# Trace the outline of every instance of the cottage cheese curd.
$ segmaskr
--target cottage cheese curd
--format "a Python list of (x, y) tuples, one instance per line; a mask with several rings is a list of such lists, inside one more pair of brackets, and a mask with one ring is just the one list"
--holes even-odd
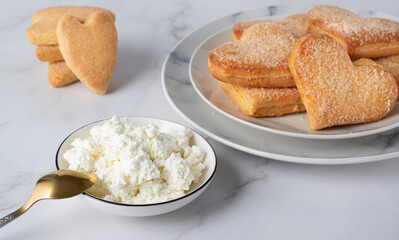
[(205, 166), (203, 162), (205, 154), (198, 146), (189, 146), (189, 141), (192, 136), (192, 132), (187, 129), (170, 133), (161, 132), (157, 126), (151, 123), (147, 126), (135, 126), (126, 119), (113, 118), (104, 124), (92, 127), (90, 131), (90, 137), (86, 139), (77, 138), (72, 143), (73, 148), (69, 149), (63, 156), (69, 164), (69, 168), (73, 170), (81, 170), (95, 173), (99, 181), (90, 189), (90, 193), (101, 198), (112, 201), (134, 204), (146, 204), (166, 201), (180, 197), (188, 190), (191, 184), (198, 181)]

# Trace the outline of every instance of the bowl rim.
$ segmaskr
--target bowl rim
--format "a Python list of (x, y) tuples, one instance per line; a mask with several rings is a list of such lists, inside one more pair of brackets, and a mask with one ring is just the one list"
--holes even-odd
[[(111, 201), (100, 198), (85, 192), (81, 194), (83, 195), (102, 202), (111, 204), (113, 205), (131, 207), (145, 207), (162, 205), (171, 203), (179, 201), (193, 195), (197, 192), (206, 187), (211, 181), (214, 177), (217, 169), (217, 156), (215, 151), (213, 147), (206, 138), (196, 131), (182, 124), (160, 118), (140, 116), (131, 116), (129, 117), (123, 116), (117, 118), (145, 118), (150, 120), (152, 119), (159, 120), (172, 123), (186, 128), (194, 132), (200, 136), (210, 147), (212, 151), (215, 161), (215, 166), (212, 173), (209, 177), (204, 183), (194, 190), (178, 198), (162, 202), (145, 204), (130, 204)], [(109, 120), (112, 118), (108, 118), (106, 119), (98, 120), (87, 124), (75, 130), (66, 137), (61, 143), (56, 151), (55, 160), (56, 170), (60, 170), (58, 159), (59, 153), (61, 148), (67, 139), (72, 135), (78, 131), (90, 125)]]

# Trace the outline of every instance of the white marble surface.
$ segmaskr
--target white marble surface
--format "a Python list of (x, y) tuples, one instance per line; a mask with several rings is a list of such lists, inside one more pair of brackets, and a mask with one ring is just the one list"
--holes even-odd
[[(162, 64), (170, 49), (184, 36), (210, 21), (241, 10), (262, 7), (271, 4), (290, 4), (290, 1), (183, 1), (78, 1), (47, 1), (2, 2), (0, 10), (0, 70), (2, 74), (0, 82), (0, 164), (0, 216), (6, 215), (21, 206), (29, 197), (36, 181), (41, 176), (55, 169), (54, 157), (59, 144), (70, 132), (87, 123), (112, 116), (149, 116), (162, 118), (188, 125), (167, 103), (161, 89), (161, 70)], [(0, 239), (205, 239), (240, 239), (245, 238), (278, 239), (399, 239), (399, 160), (395, 159), (378, 162), (353, 165), (330, 166), (303, 165), (278, 162), (247, 154), (210, 140), (218, 155), (218, 170), (214, 180), (207, 190), (193, 203), (172, 213), (148, 218), (132, 218), (110, 215), (91, 208), (78, 198), (39, 202), (24, 215), (0, 230)], [(34, 46), (29, 44), (24, 33), (30, 25), (32, 12), (45, 7), (64, 4), (89, 5), (102, 6), (115, 12), (117, 19), (116, 24), (119, 36), (118, 60), (108, 93), (104, 96), (96, 95), (78, 83), (65, 88), (53, 89), (47, 82), (47, 66), (36, 59)], [(339, 1), (343, 7), (369, 9), (398, 15), (399, 3), (395, 1), (363, 1)]]

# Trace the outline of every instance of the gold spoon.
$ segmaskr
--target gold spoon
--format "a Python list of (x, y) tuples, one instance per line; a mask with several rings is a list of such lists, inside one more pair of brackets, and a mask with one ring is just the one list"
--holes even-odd
[(36, 185), (33, 193), (31, 197), (26, 204), (14, 212), (0, 219), (0, 228), (12, 221), (24, 213), (34, 204), (38, 201), (44, 199), (60, 199), (72, 197), (82, 193), (91, 187), (97, 180), (96, 175), (91, 173), (86, 173), (69, 170), (60, 170), (48, 174), (39, 179)]

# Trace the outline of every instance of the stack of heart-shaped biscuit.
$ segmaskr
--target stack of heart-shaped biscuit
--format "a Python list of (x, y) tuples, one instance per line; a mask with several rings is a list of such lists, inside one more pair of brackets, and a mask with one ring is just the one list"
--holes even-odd
[(85, 84), (90, 90), (103, 95), (107, 90), (112, 73), (116, 62), (117, 50), (117, 32), (114, 24), (115, 20), (115, 15), (110, 11), (99, 7), (77, 6), (58, 6), (40, 10), (33, 15), (32, 20), (32, 26), (27, 29), (27, 37), (30, 43), (37, 45), (36, 55), (39, 60), (44, 62), (48, 62), (48, 80), (53, 87), (63, 87), (79, 80)]
[(208, 63), (211, 75), (220, 80), (220, 85), (234, 103), (244, 114), (255, 117), (274, 116), (290, 113), (305, 111), (305, 108), (301, 101), (299, 93), (295, 86), (295, 82), (291, 75), (288, 65), (288, 57), (291, 49), (297, 39), (306, 33), (306, 14), (301, 14), (288, 17), (281, 21), (262, 20), (245, 22), (234, 25), (232, 30), (233, 42), (229, 42), (222, 45), (210, 52)]
[(210, 52), (208, 64), (211, 75), (220, 81), (220, 85), (240, 111), (247, 115), (255, 117), (276, 116), (284, 114), (306, 111), (309, 117), (309, 129), (316, 130), (333, 126), (377, 121), (387, 115), (394, 106), (398, 97), (399, 69), (399, 51), (399, 22), (385, 19), (362, 18), (347, 10), (333, 6), (319, 6), (311, 9), (308, 13), (290, 16), (281, 21), (262, 20), (240, 23), (233, 26), (233, 41), (221, 45)]

